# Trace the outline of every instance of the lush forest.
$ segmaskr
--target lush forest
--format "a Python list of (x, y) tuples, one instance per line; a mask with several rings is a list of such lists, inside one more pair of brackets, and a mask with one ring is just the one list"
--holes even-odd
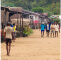
[[(23, 9), (30, 10), (30, 11), (38, 12), (43, 13), (41, 12), (52, 14), (58, 14), (56, 15), (60, 14), (60, 0), (1, 0), (2, 4), (1, 2), (2, 6), (6, 6), (7, 8), (7, 6), (12, 7), (23, 7)], [(41, 9), (41, 10), (40, 11), (40, 9)], [(35, 11), (35, 10), (36, 10), (37, 11)]]

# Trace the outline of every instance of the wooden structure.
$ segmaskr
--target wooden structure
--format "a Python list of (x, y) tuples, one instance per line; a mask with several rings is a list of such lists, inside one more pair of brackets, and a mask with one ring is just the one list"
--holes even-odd
[(10, 11), (7, 7), (1, 6), (1, 42), (5, 41), (4, 40), (5, 35), (3, 31), (3, 30), (7, 24), (7, 23), (9, 20), (9, 13)]
[(24, 14), (24, 16), (23, 14), (24, 18), (31, 19), (30, 23), (31, 27), (32, 28), (36, 28), (34, 29), (39, 28), (39, 21), (40, 17), (39, 19), (40, 14), (38, 13), (33, 12), (31, 11), (23, 10)]
[(1, 6), (1, 29), (5, 29), (4, 28), (7, 24), (7, 23), (9, 20), (9, 14), (10, 10), (6, 7)]
[(17, 31), (19, 31), (19, 36), (23, 36), (23, 15), (22, 8), (18, 7), (9, 7), (10, 12), (9, 15), (9, 21), (11, 21), (11, 22), (16, 24), (17, 26)]

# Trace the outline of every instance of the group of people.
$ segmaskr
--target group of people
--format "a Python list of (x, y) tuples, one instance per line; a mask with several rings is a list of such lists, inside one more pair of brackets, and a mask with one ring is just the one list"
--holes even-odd
[[(12, 40), (15, 41), (16, 33), (15, 34), (16, 30), (16, 25), (14, 24), (10, 24), (12, 23), (8, 22), (7, 25), (4, 30), (5, 35), (6, 45), (7, 54), (9, 57), (11, 45)], [(44, 37), (44, 33), (46, 29), (47, 38), (48, 36), (49, 38), (49, 33), (51, 32), (50, 36), (51, 34), (51, 38), (53, 33), (53, 37), (57, 37), (58, 37), (59, 25), (55, 22), (56, 23), (53, 22), (49, 23), (51, 22), (47, 22), (47, 24), (44, 24), (44, 22), (42, 22), (41, 27), (41, 37)], [(55, 33), (55, 36), (54, 35)]]
[[(50, 37), (54, 36), (52, 37), (58, 37), (58, 33), (60, 30), (60, 25), (57, 24), (57, 22), (50, 22), (52, 23), (48, 22), (47, 21), (47, 25), (46, 23), (45, 25), (43, 21), (40, 27), (41, 27), (41, 37), (44, 37), (44, 33), (45, 29), (46, 31), (47, 36), (45, 37), (49, 37), (49, 33), (50, 33)], [(53, 34), (53, 35), (52, 36), (52, 34)]]
[(15, 34), (16, 28), (15, 24), (10, 24), (12, 23), (8, 22), (7, 25), (4, 30), (5, 38), (4, 40), (6, 41), (6, 47), (8, 57), (10, 53), (11, 44), (12, 40), (15, 41)]

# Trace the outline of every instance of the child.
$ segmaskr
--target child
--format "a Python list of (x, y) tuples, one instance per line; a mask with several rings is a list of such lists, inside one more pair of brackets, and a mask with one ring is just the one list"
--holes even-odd
[(42, 22), (41, 27), (41, 37), (44, 37), (44, 29), (45, 27), (44, 22)]
[(58, 36), (59, 25), (55, 22), (55, 38), (57, 33), (57, 38)]
[(51, 27), (51, 38), (52, 36), (52, 32), (53, 34), (53, 38), (54, 36), (55, 29), (54, 22), (52, 22)]
[[(14, 38), (14, 40), (15, 40), (16, 36), (16, 27), (14, 23), (13, 25), (13, 30), (14, 34), (13, 32)], [(12, 41), (14, 42), (16, 42), (14, 41)]]
[(50, 27), (51, 24), (49, 24), (49, 21), (46, 26), (47, 37), (49, 37)]

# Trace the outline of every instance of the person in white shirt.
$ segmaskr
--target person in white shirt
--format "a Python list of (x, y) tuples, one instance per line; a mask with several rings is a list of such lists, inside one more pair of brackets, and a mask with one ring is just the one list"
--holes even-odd
[(46, 30), (47, 36), (45, 37), (49, 37), (50, 27), (51, 24), (48, 22), (46, 26)]
[[(10, 51), (11, 43), (13, 32), (13, 28), (11, 27), (11, 23), (9, 21), (8, 23), (4, 30), (5, 35), (6, 45), (7, 55), (9, 56)], [(9, 45), (8, 46), (8, 44), (9, 44)], [(8, 49), (8, 47), (9, 47), (9, 48)]]
[(58, 38), (58, 34), (59, 26), (55, 21), (55, 38), (57, 36)]

